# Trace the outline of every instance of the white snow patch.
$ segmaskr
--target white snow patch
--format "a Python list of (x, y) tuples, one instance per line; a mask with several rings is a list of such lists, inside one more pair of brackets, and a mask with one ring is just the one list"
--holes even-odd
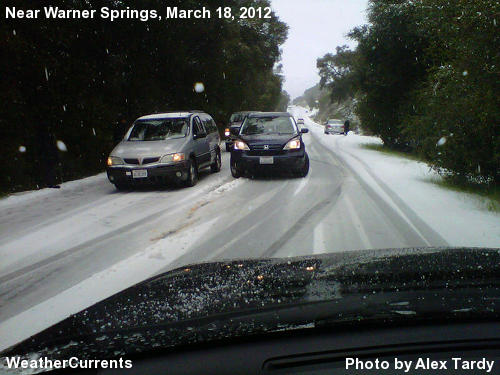
[[(303, 117), (310, 130), (320, 142), (341, 156), (358, 174), (367, 183), (403, 217), (405, 216), (391, 199), (370, 175), (367, 170), (367, 165), (371, 173), (376, 176), (422, 220), (445, 239), (450, 246), (483, 247), (490, 247), (497, 248), (500, 244), (500, 214), (486, 210), (483, 200), (472, 194), (447, 190), (431, 182), (442, 180), (440, 176), (425, 163), (385, 154), (376, 151), (363, 148), (364, 144), (383, 144), (378, 137), (359, 136), (350, 132), (348, 136), (323, 135), (324, 127), (309, 119), (301, 108), (297, 108), (294, 114)], [(361, 160), (364, 164), (355, 159), (355, 157)]]

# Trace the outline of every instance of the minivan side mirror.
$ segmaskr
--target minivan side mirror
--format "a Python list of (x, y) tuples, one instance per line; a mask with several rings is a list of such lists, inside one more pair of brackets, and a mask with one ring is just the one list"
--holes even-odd
[(305, 134), (303, 133), (309, 133), (309, 129), (307, 128), (303, 128), (301, 129), (301, 133)]

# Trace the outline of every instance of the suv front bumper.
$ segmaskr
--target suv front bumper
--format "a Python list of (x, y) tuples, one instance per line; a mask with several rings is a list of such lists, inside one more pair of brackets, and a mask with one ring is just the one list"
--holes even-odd
[[(137, 166), (122, 165), (114, 166), (108, 166), (106, 170), (109, 181), (114, 184), (131, 185), (133, 184), (162, 183), (172, 180), (179, 180), (186, 181), (189, 167), (189, 161), (184, 161), (173, 164), (161, 164)], [(133, 176), (133, 170), (147, 170), (147, 177), (135, 178)]]
[[(303, 169), (306, 161), (305, 154), (305, 150), (289, 151), (274, 155), (252, 155), (247, 151), (239, 151), (233, 150), (231, 153), (231, 165), (234, 165), (240, 172), (251, 172), (269, 170), (275, 170), (285, 172), (295, 172)], [(273, 156), (273, 164), (261, 164), (261, 157), (270, 157)]]

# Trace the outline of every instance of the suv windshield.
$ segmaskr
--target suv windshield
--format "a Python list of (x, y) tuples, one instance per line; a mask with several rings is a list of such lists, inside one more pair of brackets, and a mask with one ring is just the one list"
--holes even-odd
[(128, 141), (157, 141), (175, 138), (180, 138), (185, 137), (188, 131), (189, 127), (188, 119), (182, 118), (171, 118), (173, 119), (150, 120), (141, 120), (136, 122), (133, 127), (129, 137), (128, 136)]
[(232, 123), (239, 122), (243, 121), (244, 117), (244, 114), (238, 113), (234, 114), (230, 117), (230, 122)]
[(241, 133), (239, 134), (246, 135), (271, 134), (295, 134), (296, 130), (294, 125), (290, 117), (251, 117), (246, 120), (242, 127)]

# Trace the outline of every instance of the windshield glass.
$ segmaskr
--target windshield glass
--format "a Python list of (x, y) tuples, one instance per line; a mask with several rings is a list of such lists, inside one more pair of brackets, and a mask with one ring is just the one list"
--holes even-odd
[(277, 134), (292, 134), (296, 133), (295, 127), (290, 117), (251, 117), (246, 120), (242, 126), (240, 134), (244, 135)]
[(328, 123), (330, 125), (343, 125), (343, 121), (339, 120), (329, 120)]
[(244, 115), (242, 114), (233, 114), (232, 116), (231, 114), (230, 121), (231, 123), (235, 122), (239, 122), (243, 121), (244, 117)]
[(183, 118), (173, 119), (152, 120), (140, 120), (135, 123), (131, 131), (128, 141), (156, 141), (174, 138), (181, 138), (186, 136), (189, 128), (189, 120)]

